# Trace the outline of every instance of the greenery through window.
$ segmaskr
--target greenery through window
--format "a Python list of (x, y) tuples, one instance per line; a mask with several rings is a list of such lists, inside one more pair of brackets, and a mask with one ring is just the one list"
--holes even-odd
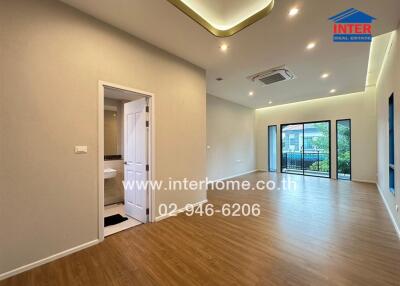
[(281, 132), (282, 148), (281, 167), (281, 172), (323, 177), (330, 177), (330, 121), (324, 121), (320, 122), (315, 122), (281, 125)]
[(337, 156), (337, 178), (343, 180), (351, 180), (351, 122), (349, 118), (344, 120), (338, 120), (336, 123), (336, 134)]

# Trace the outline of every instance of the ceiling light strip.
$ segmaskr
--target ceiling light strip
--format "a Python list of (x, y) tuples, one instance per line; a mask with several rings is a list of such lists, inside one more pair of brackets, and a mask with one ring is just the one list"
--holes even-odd
[(245, 19), (236, 25), (228, 29), (224, 30), (219, 29), (215, 27), (210, 23), (193, 10), (190, 7), (180, 0), (166, 0), (168, 1), (188, 16), (199, 24), (208, 31), (214, 35), (218, 37), (229, 37), (261, 19), (268, 15), (272, 10), (274, 6), (274, 0), (273, 0), (263, 9), (249, 17)]

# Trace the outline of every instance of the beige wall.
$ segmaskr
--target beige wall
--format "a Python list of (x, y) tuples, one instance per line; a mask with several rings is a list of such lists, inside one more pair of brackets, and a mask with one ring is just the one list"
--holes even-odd
[[(332, 177), (336, 178), (336, 119), (351, 119), (352, 127), (352, 174), (353, 180), (372, 182), (376, 182), (376, 132), (375, 89), (370, 87), (366, 92), (338, 96), (266, 108), (256, 110), (256, 139), (257, 169), (267, 169), (268, 156), (267, 151), (267, 125), (278, 125), (278, 137), (280, 137), (279, 124), (290, 123), (325, 120), (331, 120), (331, 127)], [(278, 153), (278, 171), (280, 168), (280, 153)]]
[[(400, 230), (400, 214), (396, 210), (396, 205), (400, 205), (400, 157), (400, 151), (399, 147), (400, 141), (400, 134), (399, 130), (400, 122), (400, 36), (400, 29), (398, 29), (393, 40), (393, 45), (390, 50), (384, 63), (381, 75), (377, 85), (377, 119), (378, 141), (377, 147), (378, 165), (378, 186), (398, 227)], [(388, 116), (388, 102), (389, 96), (394, 92), (395, 116), (395, 185), (396, 197), (389, 190), (389, 165)]]
[[(161, 179), (175, 178), (204, 179), (206, 175), (206, 93), (205, 72), (201, 69), (79, 12), (57, 1), (46, 0), (30, 1), (0, 1), (0, 145), (0, 199), (0, 224), (3, 230), (0, 235), (0, 274), (84, 243), (95, 240), (98, 236), (98, 166), (103, 160), (98, 161), (98, 84), (101, 80), (155, 93), (156, 178)], [(160, 192), (156, 194), (156, 208), (162, 202), (176, 202), (180, 208), (186, 203), (199, 201), (206, 198), (206, 191), (196, 192)], [(88, 154), (78, 155), (73, 153), (75, 145), (88, 145)]]
[(104, 154), (107, 155), (120, 155), (120, 129), (119, 121), (117, 117), (117, 111), (104, 110)]
[[(122, 155), (123, 157), (124, 145), (124, 136), (123, 132), (124, 124), (123, 124), (124, 119), (123, 115), (124, 111), (124, 105), (125, 101), (121, 100), (117, 100), (108, 98), (104, 98), (104, 106), (113, 107), (117, 109), (116, 114), (117, 112), (117, 118), (118, 138), (117, 152), (113, 154), (109, 154), (106, 150), (106, 146), (104, 146), (104, 154), (107, 155)], [(106, 134), (104, 134), (105, 140), (107, 140), (106, 138)], [(106, 121), (106, 117), (104, 117), (104, 121)]]
[(233, 176), (255, 170), (255, 153), (254, 130), (254, 110), (207, 94), (207, 175), (210, 180), (214, 180)]

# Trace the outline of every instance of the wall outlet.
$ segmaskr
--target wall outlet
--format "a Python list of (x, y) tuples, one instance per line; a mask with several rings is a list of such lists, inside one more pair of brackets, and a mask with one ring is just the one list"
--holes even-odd
[(395, 209), (396, 207), (396, 212), (399, 212), (399, 207), (396, 203)]
[(86, 154), (88, 151), (88, 147), (86, 146), (75, 146), (75, 154)]

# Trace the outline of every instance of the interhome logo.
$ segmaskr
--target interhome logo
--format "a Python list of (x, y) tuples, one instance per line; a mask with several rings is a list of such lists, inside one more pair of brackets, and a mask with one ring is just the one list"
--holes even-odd
[(333, 29), (333, 42), (371, 42), (372, 38), (372, 26), (371, 24), (376, 18), (358, 10), (351, 8), (328, 19), (334, 22)]

